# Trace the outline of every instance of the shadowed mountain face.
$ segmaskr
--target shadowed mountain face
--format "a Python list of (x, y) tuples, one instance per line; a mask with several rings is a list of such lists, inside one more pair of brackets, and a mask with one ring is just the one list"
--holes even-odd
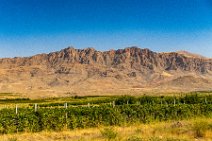
[(208, 90), (212, 88), (212, 59), (197, 56), (187, 52), (158, 53), (151, 51), (148, 49), (141, 49), (137, 47), (131, 47), (123, 49), (106, 51), (102, 52), (92, 48), (82, 49), (67, 48), (60, 51), (47, 54), (42, 54), (24, 58), (6, 58), (0, 59), (0, 92), (10, 92), (31, 93), (35, 92), (52, 93), (83, 93), (107, 91), (109, 92), (123, 90), (123, 89), (130, 90), (136, 89), (145, 90), (159, 90), (163, 91), (170, 90)]

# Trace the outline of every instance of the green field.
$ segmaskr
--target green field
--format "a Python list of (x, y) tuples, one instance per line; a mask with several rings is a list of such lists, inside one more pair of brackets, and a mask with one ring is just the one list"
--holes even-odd
[[(0, 134), (4, 134), (26, 132), (56, 131), (58, 131), (89, 128), (105, 126), (127, 126), (133, 124), (149, 124), (154, 122), (171, 121), (178, 121), (196, 117), (212, 118), (212, 95), (208, 92), (196, 92), (194, 93), (180, 94), (173, 96), (146, 96), (148, 95), (134, 97), (132, 96), (112, 96), (108, 97), (104, 96), (100, 97), (96, 96), (78, 97), (79, 96), (72, 97), (60, 98), (38, 99), (30, 100), (32, 99), (1, 99), (0, 102), (1, 107), (0, 114)], [(38, 106), (34, 107), (36, 103)]]

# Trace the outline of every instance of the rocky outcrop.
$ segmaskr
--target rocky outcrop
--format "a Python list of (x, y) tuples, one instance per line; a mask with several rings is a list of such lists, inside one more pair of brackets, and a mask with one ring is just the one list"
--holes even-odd
[[(53, 52), (48, 54), (40, 54), (30, 57), (26, 57), (22, 58), (18, 57), (14, 58), (4, 58), (0, 59), (0, 91), (6, 92), (12, 89), (16, 90), (16, 87), (24, 91), (28, 90), (32, 91), (33, 89), (42, 90), (48, 90), (57, 87), (66, 91), (67, 91), (80, 85), (79, 91), (83, 88), (87, 91), (89, 89), (116, 89), (127, 87), (135, 88), (158, 87), (162, 89), (163, 86), (170, 88), (173, 86), (180, 86), (177, 88), (181, 89), (182, 85), (177, 85), (178, 82), (182, 84), (184, 80), (187, 87), (193, 90), (194, 87), (203, 88), (212, 88), (212, 59), (203, 57), (199, 57), (190, 53), (175, 52), (167, 53), (157, 53), (147, 49), (143, 49), (136, 47), (131, 47), (123, 49), (104, 51), (98, 51), (93, 48), (79, 49), (74, 49), (73, 47), (69, 47), (57, 52)], [(193, 84), (190, 88), (187, 82), (195, 80), (195, 85)], [(100, 85), (101, 83), (104, 87), (101, 88)], [(180, 79), (185, 77), (187, 79)]]
[(38, 65), (51, 67), (52, 68), (59, 68), (63, 65), (80, 64), (95, 65), (99, 65), (107, 67), (122, 68), (139, 70), (143, 70), (143, 69), (156, 71), (159, 70), (168, 70), (166, 71), (172, 70), (193, 71), (201, 73), (207, 73), (208, 71), (212, 71), (212, 59), (198, 58), (200, 57), (194, 58), (188, 57), (180, 53), (157, 53), (152, 51), (148, 49), (141, 49), (137, 47), (132, 47), (123, 49), (106, 51), (104, 52), (98, 51), (92, 48), (82, 49), (75, 49), (69, 47), (58, 52), (54, 52), (49, 54), (42, 54), (30, 57), (20, 58), (12, 58), (0, 59), (0, 68), (10, 68), (24, 66), (38, 66)]

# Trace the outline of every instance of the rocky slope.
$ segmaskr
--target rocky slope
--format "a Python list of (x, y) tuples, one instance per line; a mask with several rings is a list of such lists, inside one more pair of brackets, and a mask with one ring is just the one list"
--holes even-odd
[(60, 51), (47, 54), (41, 54), (30, 57), (20, 58), (4, 58), (0, 59), (0, 92), (16, 92), (29, 94), (32, 93), (49, 93), (50, 95), (59, 94), (89, 94), (105, 92), (109, 93), (123, 91), (140, 90), (138, 91), (153, 90), (158, 90), (162, 91), (173, 90), (208, 90), (212, 89), (212, 59), (201, 57), (187, 53), (180, 52), (162, 53), (157, 53), (147, 49), (141, 49), (137, 47), (132, 47), (123, 49), (100, 52), (92, 48), (82, 49), (75, 49), (70, 47)]

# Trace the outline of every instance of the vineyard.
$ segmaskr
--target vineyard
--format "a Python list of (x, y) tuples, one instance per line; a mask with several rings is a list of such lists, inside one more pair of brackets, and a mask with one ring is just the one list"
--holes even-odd
[(67, 102), (53, 102), (55, 103), (40, 101), (37, 100), (32, 102), (28, 99), (0, 100), (0, 103), (13, 103), (21, 105), (20, 103), (28, 104), (23, 107), (5, 108), (0, 110), (0, 134), (4, 134), (22, 132), (39, 132), (44, 130), (53, 131), (60, 131), (64, 129), (69, 129), (84, 128), (104, 126), (111, 126), (115, 125), (119, 126), (124, 125), (128, 125), (134, 123), (149, 123), (155, 121), (180, 120), (184, 119), (188, 119), (192, 117), (212, 117), (212, 95), (203, 95), (191, 94), (193, 95), (179, 96), (163, 96), (159, 97), (155, 96), (143, 96), (139, 97), (125, 96), (117, 97), (119, 96), (107, 97), (79, 97), (71, 98), (70, 102), (66, 97)]

